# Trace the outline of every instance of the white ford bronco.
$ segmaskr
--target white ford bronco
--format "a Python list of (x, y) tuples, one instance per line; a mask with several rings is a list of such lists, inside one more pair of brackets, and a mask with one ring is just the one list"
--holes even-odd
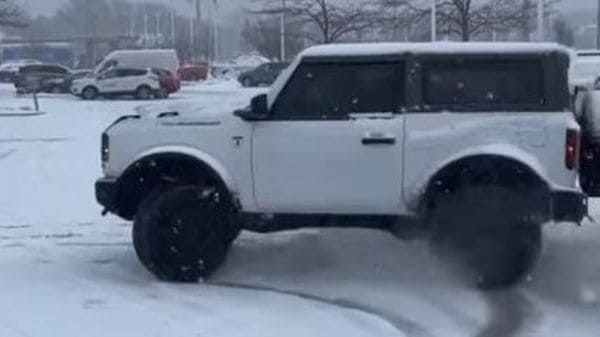
[(133, 241), (139, 259), (155, 276), (167, 281), (192, 282), (210, 275), (222, 264), (231, 245), (241, 230), (266, 232), (307, 227), (356, 226), (388, 230), (400, 237), (429, 239), (434, 250), (456, 258), (472, 280), (482, 287), (510, 286), (521, 280), (534, 266), (541, 248), (543, 224), (551, 222), (580, 222), (587, 214), (587, 197), (580, 190), (578, 177), (580, 129), (571, 111), (567, 75), (570, 53), (556, 44), (423, 43), (419, 44), (374, 44), (318, 46), (306, 49), (279, 78), (268, 94), (255, 97), (248, 108), (214, 114), (168, 112), (151, 116), (125, 116), (110, 126), (102, 136), (102, 161), (105, 176), (96, 183), (97, 200), (108, 211), (133, 222)]

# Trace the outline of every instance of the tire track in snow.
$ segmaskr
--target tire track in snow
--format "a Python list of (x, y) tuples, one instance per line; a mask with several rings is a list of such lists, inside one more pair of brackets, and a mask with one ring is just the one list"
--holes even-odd
[(355, 310), (378, 318), (390, 324), (400, 332), (408, 337), (434, 337), (427, 329), (415, 322), (393, 313), (383, 311), (383, 310), (349, 300), (341, 299), (329, 299), (304, 293), (288, 290), (284, 290), (272, 287), (244, 284), (229, 282), (215, 282), (207, 281), (206, 284), (219, 287), (259, 291), (295, 297), (305, 300), (311, 301), (334, 306), (347, 310)]
[(504, 337), (519, 336), (527, 331), (531, 327), (539, 326), (542, 319), (543, 315), (527, 297), (519, 290), (504, 291), (483, 293), (483, 297), (487, 304), (490, 310), (490, 316), (486, 325), (475, 337)]
[(17, 151), (14, 149), (13, 149), (3, 152), (0, 153), (0, 160), (3, 160), (14, 154)]

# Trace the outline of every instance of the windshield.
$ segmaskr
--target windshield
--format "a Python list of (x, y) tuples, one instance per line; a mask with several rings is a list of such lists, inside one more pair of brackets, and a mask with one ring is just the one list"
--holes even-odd
[(0, 337), (600, 337), (600, 51), (596, 45), (597, 0), (0, 0)]

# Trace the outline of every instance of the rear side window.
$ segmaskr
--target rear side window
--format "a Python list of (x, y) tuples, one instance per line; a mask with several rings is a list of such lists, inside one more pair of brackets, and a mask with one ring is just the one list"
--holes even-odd
[(540, 109), (544, 107), (546, 103), (544, 84), (543, 66), (540, 60), (484, 60), (461, 59), (452, 61), (425, 61), (423, 68), (423, 102), (425, 110), (473, 111), (514, 110)]
[(41, 72), (44, 70), (45, 66), (33, 65), (31, 66), (29, 66), (21, 67), (19, 71), (21, 73), (28, 73), (37, 72)]
[(121, 69), (119, 72), (119, 77), (125, 77), (138, 76), (142, 76), (146, 74), (147, 72), (147, 70), (134, 69)]
[(56, 74), (66, 74), (67, 72), (68, 71), (64, 68), (55, 66), (49, 66), (47, 67), (46, 68), (46, 72)]
[(273, 106), (273, 116), (277, 119), (347, 119), (349, 114), (362, 113), (397, 112), (400, 106), (404, 104), (403, 64), (393, 63), (307, 63), (299, 66)]
[(61, 74), (65, 74), (68, 72), (67, 69), (58, 66), (38, 65), (32, 65), (30, 66), (22, 67), (20, 70), (21, 73), (31, 73), (35, 72), (40, 73)]

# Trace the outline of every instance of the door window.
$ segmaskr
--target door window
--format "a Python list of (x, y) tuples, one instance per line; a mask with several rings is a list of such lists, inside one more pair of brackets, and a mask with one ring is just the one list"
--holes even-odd
[(404, 77), (404, 67), (402, 63), (307, 63), (299, 66), (273, 106), (273, 113), (274, 119), (293, 120), (347, 119), (349, 114), (364, 113), (398, 112), (405, 102)]
[(119, 70), (117, 69), (112, 69), (114, 70), (110, 70), (104, 74), (103, 79), (110, 79), (115, 78), (119, 76)]

